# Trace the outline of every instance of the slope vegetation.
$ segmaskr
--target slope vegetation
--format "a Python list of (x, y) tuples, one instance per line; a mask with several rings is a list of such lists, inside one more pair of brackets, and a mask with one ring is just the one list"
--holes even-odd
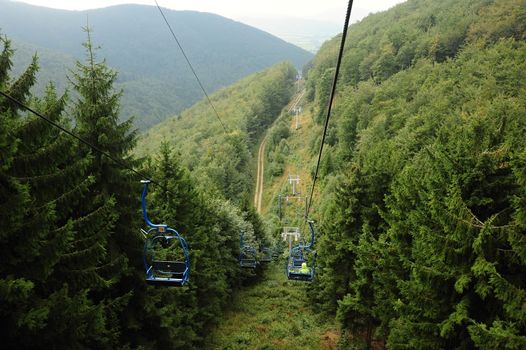
[[(319, 188), (315, 193), (314, 216), (321, 224), (318, 252), (319, 272), (312, 299), (320, 312), (339, 321), (344, 336), (340, 343), (353, 348), (368, 348), (384, 345), (391, 349), (498, 348), (523, 349), (526, 345), (526, 313), (523, 306), (526, 301), (526, 244), (524, 240), (526, 201), (524, 166), (525, 162), (526, 60), (526, 2), (522, 0), (468, 1), (447, 1), (411, 0), (384, 13), (376, 14), (351, 27), (333, 117), (322, 164)], [(322, 48), (304, 74), (307, 78), (305, 115), (315, 123), (304, 140), (304, 148), (290, 150), (296, 144), (286, 122), (273, 133), (281, 138), (268, 143), (270, 169), (277, 166), (273, 188), (283, 181), (281, 173), (303, 153), (310, 175), (320, 140), (320, 124), (326, 108), (340, 38), (336, 37)], [(276, 193), (266, 197), (272, 214)]]
[(239, 292), (226, 312), (222, 321), (207, 337), (205, 349), (276, 349), (305, 350), (334, 349), (333, 326), (326, 324), (309, 306), (309, 288), (300, 282), (288, 281), (281, 266), (282, 260), (279, 265), (275, 262), (268, 268), (262, 280), (258, 284), (245, 287)]
[[(59, 88), (64, 88), (67, 84), (65, 77), (68, 69), (73, 68), (73, 58), (83, 58), (82, 44), (86, 34), (80, 29), (88, 24), (94, 31), (93, 38), (95, 45), (101, 45), (100, 56), (106, 58), (109, 65), (120, 72), (116, 87), (125, 90), (122, 99), (122, 116), (136, 115), (135, 125), (143, 130), (164, 119), (189, 107), (203, 97), (202, 93), (157, 9), (152, 6), (124, 5), (86, 11), (66, 11), (33, 6), (4, 0), (0, 0), (0, 30), (14, 41), (16, 48), (22, 47), (14, 62), (19, 72), (36, 49), (39, 53), (42, 79), (50, 76)], [(282, 61), (289, 61), (299, 69), (312, 57), (310, 53), (260, 30), (213, 14), (187, 11), (174, 11), (165, 9), (165, 13), (207, 91), (212, 92), (254, 72), (260, 71)], [(47, 80), (39, 79), (42, 88)]]
[(201, 101), (181, 114), (153, 127), (142, 136), (137, 147), (137, 153), (141, 155), (154, 154), (158, 151), (160, 143), (164, 140), (173, 145), (180, 154), (183, 165), (191, 170), (196, 177), (200, 178), (203, 185), (210, 191), (222, 193), (228, 198), (238, 201), (250, 198), (249, 193), (253, 192), (254, 176), (251, 166), (255, 160), (256, 144), (264, 131), (280, 114), (281, 110), (289, 101), (296, 72), (291, 64), (281, 63), (265, 71), (254, 74), (238, 82), (211, 95), (211, 99), (226, 130), (222, 126), (220, 121), (206, 100)]
[[(77, 66), (71, 88), (77, 93), (72, 98), (57, 93), (53, 85), (49, 85), (43, 97), (31, 94), (38, 66), (35, 59), (19, 77), (10, 71), (12, 52), (9, 40), (0, 37), (0, 88), (7, 95), (0, 98), (0, 252), (4, 263), (0, 265), (0, 336), (4, 349), (202, 349), (205, 331), (219, 321), (222, 311), (245, 279), (256, 274), (239, 267), (240, 232), (244, 232), (246, 241), (256, 247), (266, 238), (264, 226), (251, 208), (235, 205), (214, 193), (202, 191), (187, 169), (182, 168), (179, 157), (166, 142), (155, 156), (142, 163), (131, 154), (137, 138), (130, 121), (119, 122), (119, 92), (112, 87), (117, 74), (94, 57), (91, 42), (86, 43), (86, 62)], [(184, 253), (172, 236), (164, 237), (160, 229), (143, 236), (138, 229), (146, 227), (140, 215), (141, 176), (137, 170), (155, 180), (150, 189), (148, 200), (152, 221), (165, 223), (179, 231), (190, 247), (190, 279), (188, 284), (180, 288), (146, 285), (145, 280), (145, 264), (153, 259), (176, 260)], [(30, 114), (7, 96), (27, 104), (48, 117), (47, 121)], [(86, 140), (82, 144), (46, 121), (58, 124)], [(67, 104), (73, 109), (66, 113)], [(164, 244), (155, 245), (160, 238)], [(114, 159), (122, 160), (118, 166)]]

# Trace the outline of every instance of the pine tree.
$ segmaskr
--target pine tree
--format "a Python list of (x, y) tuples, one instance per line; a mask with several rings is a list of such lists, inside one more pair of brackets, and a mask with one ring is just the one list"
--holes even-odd
[[(9, 174), (18, 149), (18, 141), (11, 131), (17, 124), (19, 108), (4, 97), (0, 97), (0, 155), (1, 159), (0, 166), (0, 222), (2, 228), (0, 232), (0, 251), (2, 262), (0, 269), (0, 297), (3, 301), (0, 307), (0, 317), (2, 338), (8, 344), (14, 344), (16, 335), (20, 334), (19, 328), (23, 328), (25, 319), (31, 320), (30, 314), (31, 308), (31, 301), (34, 291), (34, 283), (27, 278), (17, 273), (16, 268), (21, 262), (16, 250), (22, 250), (22, 244), (18, 244), (15, 248), (12, 243), (23, 240), (22, 229), (26, 215), (26, 208), (30, 202), (29, 188)], [(13, 83), (9, 75), (12, 64), (11, 60), (13, 52), (10, 41), (5, 37), (0, 37), (3, 48), (0, 58), (0, 88), (4, 91), (10, 91)], [(34, 316), (32, 322), (42, 328), (42, 318)], [(29, 87), (17, 97), (23, 98), (29, 94)], [(27, 75), (37, 67), (30, 67), (26, 71)]]
[[(122, 92), (116, 92), (113, 86), (118, 74), (109, 68), (104, 60), (97, 62), (96, 51), (91, 39), (91, 29), (85, 28), (87, 40), (84, 44), (86, 51), (86, 63), (77, 62), (71, 80), (78, 97), (73, 106), (73, 114), (76, 126), (74, 132), (99, 150), (95, 151), (84, 145), (79, 145), (78, 153), (80, 157), (90, 159), (87, 169), (94, 182), (90, 187), (89, 198), (82, 202), (78, 210), (85, 214), (85, 224), (77, 228), (81, 236), (90, 237), (86, 240), (96, 239), (98, 250), (92, 252), (99, 255), (97, 259), (103, 266), (97, 270), (100, 284), (96, 300), (111, 302), (105, 309), (108, 328), (113, 330), (114, 342), (122, 336), (122, 342), (126, 344), (127, 332), (136, 332), (136, 320), (142, 318), (140, 309), (130, 308), (126, 309), (126, 317), (122, 317), (121, 313), (132, 297), (142, 301), (143, 295), (133, 295), (137, 285), (143, 283), (141, 260), (141, 238), (139, 232), (140, 214), (132, 208), (138, 208), (140, 188), (136, 177), (132, 177), (131, 171), (122, 167), (101, 153), (104, 152), (132, 167), (137, 165), (130, 152), (135, 144), (135, 133), (132, 129), (132, 119), (119, 123), (119, 102)], [(80, 256), (77, 262), (81, 264), (83, 260)]]
[[(72, 162), (75, 155), (75, 142), (43, 120), (32, 115), (22, 115), (19, 106), (3, 100), (1, 106), (3, 123), (14, 147), (10, 159), (1, 170), (2, 186), (2, 198), (7, 198), (6, 217), (1, 218), (2, 226), (8, 228), (1, 234), (0, 249), (6, 262), (2, 264), (1, 283), (2, 299), (7, 301), (2, 310), (2, 338), (5, 343), (25, 348), (51, 348), (72, 347), (77, 348), (100, 347), (107, 343), (107, 333), (103, 317), (103, 304), (96, 305), (87, 297), (87, 290), (76, 290), (69, 287), (71, 272), (67, 266), (69, 256), (75, 253), (75, 242), (79, 240), (75, 235), (75, 226), (79, 225), (71, 206), (81, 200), (92, 180), (85, 178), (86, 162), (83, 158)], [(67, 99), (65, 95), (58, 97), (53, 86), (49, 85), (43, 99), (30, 99), (29, 91), (38, 67), (35, 56), (31, 65), (18, 80), (10, 83), (7, 71), (1, 74), (5, 79), (0, 85), (24, 102), (29, 103), (52, 121), (67, 127), (69, 121), (62, 115)], [(5, 67), (10, 67), (9, 41), (5, 40), (3, 61)], [(96, 263), (91, 262), (90, 268), (96, 267)], [(78, 332), (71, 332), (74, 327)]]

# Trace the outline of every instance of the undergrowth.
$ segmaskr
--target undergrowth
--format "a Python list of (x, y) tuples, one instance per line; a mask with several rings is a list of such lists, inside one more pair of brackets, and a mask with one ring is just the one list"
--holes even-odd
[(286, 280), (283, 263), (272, 262), (268, 268), (262, 280), (258, 284), (250, 286), (238, 292), (230, 308), (225, 314), (221, 323), (209, 335), (206, 342), (206, 349), (238, 350), (243, 349), (287, 349), (291, 350), (298, 349), (306, 350), (311, 349), (335, 349), (332, 338), (325, 334), (334, 332), (334, 325), (329, 321), (322, 319), (311, 308), (308, 301), (309, 283)]

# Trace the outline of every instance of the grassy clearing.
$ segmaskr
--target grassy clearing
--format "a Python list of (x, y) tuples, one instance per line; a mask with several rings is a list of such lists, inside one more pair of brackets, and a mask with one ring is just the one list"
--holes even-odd
[[(324, 320), (310, 308), (308, 297), (309, 283), (287, 280), (284, 269), (285, 263), (282, 261), (271, 263), (260, 282), (236, 292), (236, 296), (221, 323), (207, 336), (205, 349), (235, 350), (242, 349), (272, 349), (303, 350), (336, 349), (339, 334), (332, 320)], [(283, 175), (272, 179), (265, 178), (263, 197), (263, 214), (268, 216), (278, 192), (286, 185), (288, 173), (300, 175), (300, 183), (297, 189), (305, 196), (311, 185), (310, 173), (314, 163), (313, 156), (310, 151), (315, 133), (320, 127), (313, 123), (311, 113), (305, 110), (300, 116), (301, 127), (296, 131), (294, 117), (291, 122), (291, 134), (287, 140), (291, 151), (286, 160)], [(285, 214), (292, 221), (302, 218), (301, 206), (298, 214), (295, 206), (290, 205)]]
[(229, 311), (225, 313), (223, 321), (208, 337), (206, 349), (227, 349), (231, 350), (246, 349), (287, 349), (291, 350), (298, 349), (306, 350), (311, 349), (335, 349), (334, 326), (330, 323), (322, 319), (310, 309), (307, 296), (308, 289), (303, 282), (288, 281), (285, 276), (283, 264), (274, 262), (268, 268), (262, 281), (256, 284), (238, 292)]
[[(299, 117), (300, 123), (300, 128), (295, 130), (295, 117), (291, 117), (290, 126), (291, 134), (287, 139), (290, 149), (290, 154), (286, 156), (285, 167), (282, 175), (269, 179), (268, 174), (265, 179), (262, 208), (263, 215), (269, 213), (275, 203), (277, 194), (287, 182), (289, 174), (300, 175), (300, 183), (297, 188), (303, 195), (307, 195), (312, 185), (311, 173), (315, 168), (315, 164), (317, 153), (317, 146), (314, 154), (310, 152), (312, 140), (322, 131), (321, 126), (315, 124), (312, 119), (312, 113), (305, 108)], [(317, 192), (314, 197), (317, 198)]]

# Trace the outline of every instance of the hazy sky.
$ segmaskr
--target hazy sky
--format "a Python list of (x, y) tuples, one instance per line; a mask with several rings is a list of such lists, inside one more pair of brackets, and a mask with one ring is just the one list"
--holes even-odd
[[(263, 30), (312, 52), (316, 52), (322, 43), (342, 31), (343, 24), (348, 0), (206, 0), (157, 0), (160, 6), (176, 10), (190, 10), (213, 13), (236, 20)], [(35, 5), (68, 10), (85, 10), (111, 6), (121, 4), (131, 3), (155, 6), (155, 0), (10, 0), (23, 2)], [(354, 0), (351, 18), (351, 23), (358, 21), (370, 13), (385, 10), (407, 0)]]
[[(215, 13), (233, 19), (241, 19), (249, 17), (294, 17), (319, 20), (339, 23), (343, 22), (345, 10), (347, 5), (347, 0), (220, 0), (157, 0), (162, 7), (178, 10), (192, 10)], [(118, 4), (135, 3), (153, 5), (154, 0), (15, 0), (31, 4), (55, 8), (73, 10), (81, 10), (105, 7)], [(405, 0), (355, 0), (353, 5), (354, 19), (358, 19), (371, 12), (375, 12), (387, 9)]]

